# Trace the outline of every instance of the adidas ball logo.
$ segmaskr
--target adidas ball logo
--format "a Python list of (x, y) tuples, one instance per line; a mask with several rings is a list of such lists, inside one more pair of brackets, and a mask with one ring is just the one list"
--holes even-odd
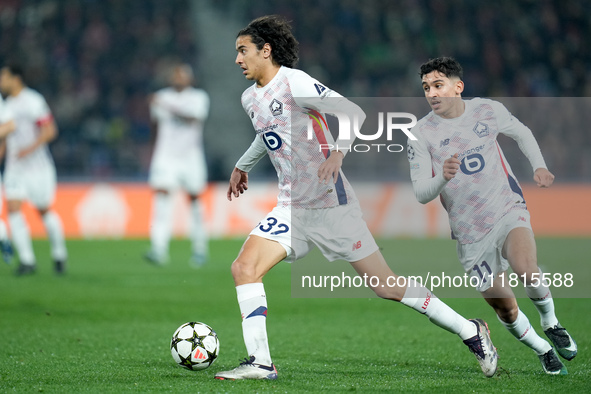
[(207, 354), (206, 356), (200, 349), (197, 349), (195, 352), (194, 359), (199, 360), (203, 360), (207, 358)]

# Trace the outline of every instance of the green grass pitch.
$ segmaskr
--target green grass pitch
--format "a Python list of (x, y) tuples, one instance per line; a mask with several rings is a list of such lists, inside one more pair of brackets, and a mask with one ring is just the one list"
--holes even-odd
[[(240, 317), (229, 267), (243, 241), (211, 241), (211, 262), (197, 271), (188, 266), (189, 246), (186, 241), (174, 241), (171, 246), (172, 262), (166, 267), (151, 267), (140, 258), (148, 244), (145, 240), (120, 241), (69, 241), (70, 262), (68, 275), (56, 278), (49, 261), (47, 241), (35, 241), (39, 269), (35, 276), (18, 278), (13, 275), (14, 266), (0, 265), (0, 392), (211, 392), (316, 392), (320, 391), (507, 392), (561, 391), (571, 393), (591, 391), (591, 340), (588, 334), (591, 323), (591, 304), (589, 299), (556, 299), (558, 317), (579, 343), (579, 355), (568, 364), (568, 376), (545, 376), (534, 352), (521, 345), (504, 330), (489, 307), (480, 298), (454, 298), (445, 301), (466, 317), (482, 317), (488, 322), (500, 356), (500, 373), (489, 380), (482, 375), (476, 361), (458, 338), (429, 323), (425, 317), (398, 304), (374, 298), (350, 299), (291, 298), (290, 265), (283, 263), (270, 272), (265, 280), (269, 308), (268, 327), (271, 351), (279, 372), (277, 381), (219, 381), (212, 378), (216, 371), (233, 368), (245, 355)], [(169, 349), (170, 336), (180, 324), (193, 320), (205, 322), (215, 329), (221, 341), (220, 357), (209, 369), (195, 372), (180, 368), (173, 362)], [(453, 241), (436, 240), (392, 240), (379, 243), (397, 251), (398, 272), (413, 272), (401, 262), (425, 259), (455, 261)], [(540, 259), (562, 263), (589, 264), (589, 239), (538, 239)], [(519, 304), (540, 334), (538, 315), (530, 301), (521, 299)]]

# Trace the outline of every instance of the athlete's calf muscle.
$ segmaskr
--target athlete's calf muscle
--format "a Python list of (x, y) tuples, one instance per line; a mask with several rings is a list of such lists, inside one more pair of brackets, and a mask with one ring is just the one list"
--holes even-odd
[(379, 250), (357, 262), (351, 263), (356, 272), (361, 276), (365, 275), (379, 278), (379, 284), (371, 289), (379, 296), (378, 297), (399, 301), (403, 298), (406, 288), (389, 285), (392, 278), (396, 278), (395, 274), (389, 267), (380, 251)]

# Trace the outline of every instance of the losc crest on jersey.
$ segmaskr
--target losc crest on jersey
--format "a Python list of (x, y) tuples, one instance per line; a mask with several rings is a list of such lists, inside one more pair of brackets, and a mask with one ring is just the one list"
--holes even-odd
[(279, 100), (275, 99), (272, 99), (274, 100), (270, 103), (269, 108), (274, 116), (278, 116), (282, 114), (283, 110), (283, 105)]
[(473, 130), (476, 134), (477, 136), (481, 138), (485, 136), (489, 135), (489, 129), (488, 125), (482, 122), (478, 121), (474, 127)]

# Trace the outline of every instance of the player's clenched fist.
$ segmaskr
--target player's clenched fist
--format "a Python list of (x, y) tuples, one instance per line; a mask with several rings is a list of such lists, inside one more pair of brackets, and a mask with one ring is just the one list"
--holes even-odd
[(460, 167), (461, 162), (458, 158), (458, 154), (456, 153), (450, 158), (444, 161), (443, 168), (443, 177), (444, 177), (446, 181), (450, 181), (453, 177), (454, 178)]
[(538, 187), (545, 188), (549, 187), (551, 186), (553, 182), (555, 177), (554, 176), (550, 171), (545, 168), (538, 168), (537, 170), (536, 168), (534, 175), (534, 179)]

